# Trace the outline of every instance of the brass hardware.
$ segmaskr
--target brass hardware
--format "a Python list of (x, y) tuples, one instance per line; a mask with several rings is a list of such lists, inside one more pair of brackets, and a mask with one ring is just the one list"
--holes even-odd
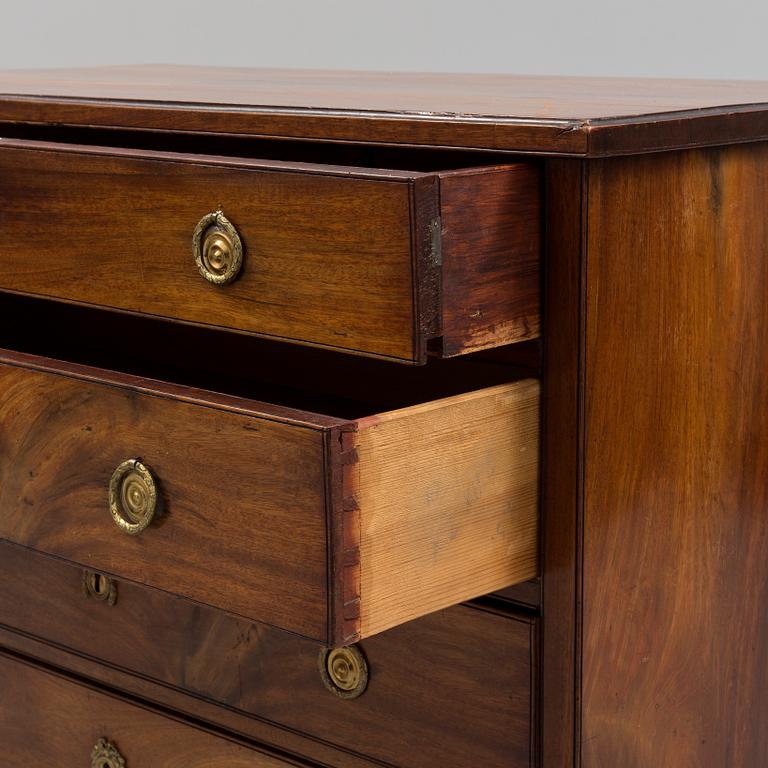
[(94, 747), (91, 754), (91, 764), (92, 768), (126, 768), (126, 764), (125, 760), (114, 744), (105, 738), (100, 738)]
[(355, 645), (342, 648), (334, 649), (321, 649), (319, 657), (319, 667), (322, 680), (327, 689), (339, 697), (345, 699), (355, 699), (362, 695), (367, 688), (369, 673), (367, 662), (361, 650)]
[(86, 596), (91, 597), (104, 602), (111, 606), (116, 604), (117, 598), (117, 585), (111, 578), (86, 569), (83, 573), (83, 589)]
[(211, 283), (221, 285), (232, 282), (241, 270), (243, 255), (243, 246), (237, 230), (220, 210), (203, 217), (195, 228), (192, 241), (194, 257), (200, 274)]
[(149, 469), (138, 459), (131, 459), (120, 464), (113, 474), (109, 486), (109, 504), (111, 515), (119, 528), (130, 535), (137, 535), (148, 526), (155, 514), (158, 501), (158, 492), (156, 483)]

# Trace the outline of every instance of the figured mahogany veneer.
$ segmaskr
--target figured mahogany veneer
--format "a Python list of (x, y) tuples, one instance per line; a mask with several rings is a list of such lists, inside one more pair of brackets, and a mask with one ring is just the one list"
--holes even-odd
[[(225, 707), (249, 717), (238, 727), (249, 736), (280, 742), (281, 733), (266, 732), (265, 722), (302, 732), (306, 737), (403, 768), (464, 768), (475, 761), (487, 768), (528, 768), (532, 755), (535, 721), (530, 717), (535, 695), (536, 619), (503, 613), (492, 606), (456, 606), (409, 623), (360, 643), (372, 673), (364, 695), (350, 703), (328, 693), (318, 674), (318, 645), (310, 640), (236, 618), (156, 590), (118, 580), (114, 607), (83, 595), (82, 568), (6, 543), (0, 545), (0, 615), (5, 625), (114, 668), (123, 669), (175, 689), (174, 706), (189, 716), (197, 713), (195, 697), (223, 706), (215, 723), (229, 725)], [(468, 709), (474, 713), (472, 729), (463, 726)], [(310, 744), (297, 748), (312, 755)]]
[[(4, 438), (0, 446), (0, 537), (112, 574), (146, 584), (333, 645), (344, 645), (451, 604), (531, 578), (537, 574), (538, 382), (527, 379), (351, 421), (17, 353), (0, 354), (0, 414)], [(127, 536), (114, 525), (107, 506), (108, 480), (119, 463), (139, 457), (159, 480), (163, 516), (137, 537)]]
[(88, 687), (66, 677), (0, 653), (0, 740), (3, 764), (10, 767), (29, 765), (73, 767), (91, 765), (92, 749), (102, 739), (106, 739), (117, 747), (127, 766), (184, 766), (190, 768), (284, 768), (303, 765), (297, 761), (277, 758), (189, 725), (181, 720), (123, 700), (112, 694)]
[[(540, 190), (536, 165), (524, 164), (435, 172), (386, 170), (109, 147), (76, 146), (46, 142), (0, 139), (0, 175), (3, 187), (0, 228), (0, 289), (173, 319), (408, 362), (424, 363), (428, 339), (436, 340), (430, 350), (449, 356), (539, 336)], [(203, 216), (221, 209), (237, 229), (245, 247), (244, 266), (234, 283), (211, 286), (198, 272), (192, 254), (192, 233)], [(15, 243), (22, 231), (27, 258), (18, 260)]]

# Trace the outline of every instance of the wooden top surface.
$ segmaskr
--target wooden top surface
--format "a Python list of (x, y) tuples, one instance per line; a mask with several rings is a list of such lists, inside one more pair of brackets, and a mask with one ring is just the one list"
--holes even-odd
[(592, 155), (650, 151), (687, 146), (749, 141), (768, 137), (768, 82), (563, 77), (241, 69), (162, 65), (146, 65), (60, 70), (21, 70), (0, 72), (0, 120), (239, 133), (325, 139), (472, 147), (563, 154)]

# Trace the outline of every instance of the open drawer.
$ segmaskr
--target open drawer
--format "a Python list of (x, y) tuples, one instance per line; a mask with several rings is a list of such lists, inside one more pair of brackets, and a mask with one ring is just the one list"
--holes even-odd
[(1, 352), (0, 357), (0, 538), (78, 563), (99, 572), (151, 586), (331, 645), (344, 645), (444, 607), (533, 577), (537, 572), (539, 384), (532, 379), (506, 383), (392, 411), (340, 418), (17, 352)]
[(0, 214), (0, 290), (142, 314), (406, 362), (424, 363), (427, 352), (449, 356), (538, 337), (541, 228), (539, 167), (533, 162), (464, 168), (413, 171), (207, 154), (118, 146), (103, 147), (9, 138), (0, 139), (1, 204)]

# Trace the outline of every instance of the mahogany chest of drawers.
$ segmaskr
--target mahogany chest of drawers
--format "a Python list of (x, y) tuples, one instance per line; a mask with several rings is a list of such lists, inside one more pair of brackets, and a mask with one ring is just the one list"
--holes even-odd
[(768, 557), (768, 396), (768, 84), (120, 67), (0, 73), (0, 765), (117, 768), (324, 766), (328, 768), (757, 768), (768, 761)]

